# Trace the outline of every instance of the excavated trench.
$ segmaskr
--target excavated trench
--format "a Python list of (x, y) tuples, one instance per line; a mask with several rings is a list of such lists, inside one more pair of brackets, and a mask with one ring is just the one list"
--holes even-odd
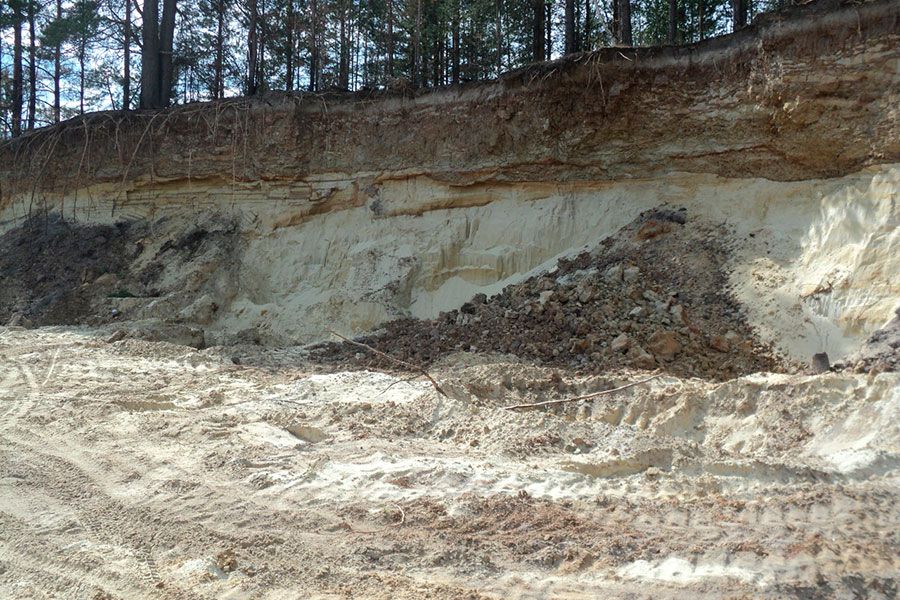
[[(900, 451), (900, 117), (900, 11), (896, 3), (825, 1), (764, 18), (740, 34), (683, 48), (602, 51), (524, 69), (494, 82), (404, 95), (280, 96), (77, 119), (0, 146), (0, 323), (0, 400), (0, 596), (19, 597), (74, 593), (80, 597), (279, 597), (302, 588), (312, 597), (684, 597), (895, 597), (900, 569), (898, 474)], [(331, 332), (356, 338), (384, 355), (336, 339)], [(580, 403), (569, 399), (637, 383)], [(425, 367), (441, 389), (420, 378), (412, 365)], [(823, 351), (832, 368), (809, 365)]]

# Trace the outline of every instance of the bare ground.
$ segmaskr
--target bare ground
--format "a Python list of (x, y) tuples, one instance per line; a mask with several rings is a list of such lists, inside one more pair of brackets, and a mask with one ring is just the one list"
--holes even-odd
[(799, 597), (896, 597), (900, 522), (897, 473), (900, 378), (897, 374), (752, 375), (722, 383), (666, 376), (593, 401), (535, 410), (504, 411), (505, 404), (563, 398), (643, 378), (647, 373), (625, 372), (615, 377), (583, 376), (495, 356), (453, 355), (433, 367), (449, 397), (438, 395), (429, 384), (366, 371), (321, 373), (299, 350), (243, 349), (256, 366), (234, 365), (230, 353), (129, 339), (107, 343), (99, 329), (7, 328), (0, 330), (0, 592), (4, 598), (352, 598)]

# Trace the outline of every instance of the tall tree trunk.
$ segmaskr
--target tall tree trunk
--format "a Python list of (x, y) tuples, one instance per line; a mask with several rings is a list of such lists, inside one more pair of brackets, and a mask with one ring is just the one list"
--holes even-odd
[(319, 50), (318, 47), (318, 19), (317, 0), (311, 0), (311, 25), (310, 29), (311, 43), (310, 53), (309, 86), (310, 91), (314, 92), (318, 91)]
[(371, 69), (368, 50), (369, 48), (369, 42), (368, 33), (364, 33), (363, 36), (362, 50), (363, 54), (362, 61), (363, 59), (362, 87), (366, 88), (370, 87)]
[(619, 4), (620, 28), (620, 43), (625, 46), (633, 46), (631, 11), (631, 0), (618, 0)]
[(258, 45), (258, 57), (256, 71), (256, 89), (257, 93), (264, 90), (265, 78), (266, 46), (268, 39), (268, 30), (266, 18), (267, 10), (265, 0), (261, 0), (262, 6), (258, 16), (258, 26), (259, 30)]
[(546, 39), (545, 60), (552, 60), (552, 52), (553, 48), (552, 43), (552, 33), (553, 27), (552, 18), (553, 0), (546, 0), (545, 5), (545, 23)]
[(339, 16), (339, 60), (338, 87), (342, 90), (346, 91), (349, 87), (349, 39), (347, 23), (346, 4), (342, 4)]
[(432, 71), (433, 83), (434, 86), (438, 86), (442, 85), (442, 65), (443, 61), (442, 50), (442, 36), (440, 35), (435, 36), (433, 51)]
[(676, 45), (676, 40), (678, 25), (677, 0), (668, 0), (668, 22), (667, 43), (670, 45)]
[(173, 65), (174, 33), (176, 13), (176, 0), (163, 0), (163, 9), (160, 27), (160, 102), (162, 107), (168, 105), (170, 100), (172, 87)]
[(441, 85), (447, 85), (449, 82), (449, 58), (448, 54), (449, 50), (449, 46), (447, 42), (446, 35), (442, 35), (439, 41), (440, 53), (440, 75)]
[(87, 41), (83, 32), (79, 42), (79, 50), (78, 54), (79, 66), (79, 114), (83, 115), (85, 111), (84, 109), (85, 89), (86, 89), (85, 80), (86, 47)]
[(577, 52), (575, 21), (575, 0), (565, 0), (565, 46), (564, 50), (565, 54), (569, 54)]
[(590, 0), (585, 0), (584, 11), (585, 16), (584, 23), (585, 21), (582, 45), (582, 50), (589, 51), (593, 49), (593, 23)]
[(13, 8), (14, 24), (13, 88), (12, 93), (12, 135), (17, 136), (21, 134), (22, 130), (23, 92), (23, 67), (22, 62), (23, 58), (22, 37), (22, 25), (23, 21), (22, 8), (22, 0), (13, 0), (12, 4)]
[(394, 77), (394, 55), (395, 49), (394, 42), (394, 25), (393, 0), (388, 0), (387, 5), (387, 75), (390, 79)]
[(160, 108), (166, 106), (171, 100), (173, 68), (173, 52), (176, 9), (176, 0), (163, 0), (162, 20), (160, 20), (158, 0), (144, 0), (141, 64), (141, 100), (140, 104), (142, 108)]
[(461, 10), (460, 5), (462, 0), (454, 0), (452, 27), (452, 55), (451, 59), (452, 65), (452, 82), (455, 86), (460, 83), (460, 30)]
[(213, 97), (217, 100), (221, 100), (225, 93), (224, 69), (223, 65), (225, 50), (225, 0), (217, 0), (216, 5), (216, 55), (213, 59)]
[(496, 63), (497, 77), (499, 77), (502, 71), (502, 0), (496, 0), (495, 5), (495, 36), (496, 58)]
[(545, 60), (544, 48), (545, 42), (545, 4), (544, 0), (532, 0), (533, 6), (533, 31), (532, 60), (535, 62), (541, 62)]
[(27, 127), (29, 131), (35, 129), (36, 109), (36, 88), (37, 84), (36, 57), (36, 39), (35, 24), (36, 0), (28, 0), (28, 13), (27, 13), (29, 29), (29, 91), (28, 104)]
[(122, 110), (130, 110), (131, 82), (131, 71), (130, 71), (132, 26), (131, 19), (131, 4), (132, 0), (125, 0), (125, 6), (123, 40), (123, 72)]
[(360, 50), (363, 49), (363, 64), (365, 61), (365, 48), (364, 50), (365, 38), (361, 39), (363, 27), (360, 22), (362, 16), (360, 7), (360, 12), (355, 15), (355, 18), (351, 18), (351, 30), (353, 33), (351, 37), (352, 42), (351, 65), (350, 71), (352, 75), (351, 85), (353, 89), (360, 89), (360, 84), (361, 70), (364, 75), (365, 65), (360, 69)]
[(746, 0), (732, 0), (733, 18), (733, 22), (734, 32), (746, 25), (747, 15), (747, 4)]
[(416, 14), (414, 36), (414, 46), (412, 72), (412, 78), (414, 87), (418, 88), (420, 85), (421, 45), (422, 21), (422, 0), (416, 0)]
[[(53, 104), (54, 122), (59, 123), (61, 119), (61, 42), (57, 41), (54, 50), (54, 70), (53, 81), (54, 85), (53, 96)], [(56, 0), (56, 17), (57, 21), (62, 20), (62, 0)]]
[(620, 4), (619, 0), (612, 0), (612, 15), (611, 32), (614, 42), (618, 43), (620, 40), (620, 29), (621, 31), (620, 22)]
[(259, 44), (259, 29), (258, 25), (259, 17), (257, 0), (249, 0), (248, 50), (247, 59), (247, 77), (245, 86), (247, 95), (250, 96), (255, 95), (257, 91), (257, 75)]
[(225, 0), (218, 0), (216, 5), (217, 19), (217, 27), (215, 47), (214, 72), (214, 95), (215, 99), (222, 99), (224, 96), (224, 75), (223, 71), (224, 53), (224, 29), (225, 7)]
[(514, 63), (513, 52), (512, 32), (511, 31), (514, 27), (511, 22), (509, 11), (507, 11), (505, 15), (506, 24), (505, 27), (505, 39), (506, 61), (507, 65), (511, 65)]
[(287, 24), (286, 22), (287, 31), (286, 50), (285, 89), (289, 92), (293, 91), (294, 78), (293, 75), (294, 64), (293, 60), (294, 56), (294, 35), (295, 27), (294, 0), (287, 0)]
[(141, 100), (140, 104), (142, 108), (156, 108), (160, 106), (160, 52), (158, 0), (144, 0), (142, 36), (141, 71)]
[[(4, 36), (0, 35), (0, 64), (4, 64), (4, 50), (3, 37)], [(4, 115), (7, 107), (3, 106), (0, 106), (0, 118)], [(3, 134), (3, 129), (0, 129), (0, 138)]]
[(704, 39), (704, 21), (705, 17), (704, 12), (704, 0), (699, 0), (698, 5), (698, 36), (701, 41)]

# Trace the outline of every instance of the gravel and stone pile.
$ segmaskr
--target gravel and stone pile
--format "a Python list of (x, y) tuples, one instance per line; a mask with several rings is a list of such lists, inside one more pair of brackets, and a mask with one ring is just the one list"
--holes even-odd
[(900, 371), (900, 306), (895, 311), (895, 317), (883, 327), (872, 334), (858, 351), (835, 365), (834, 370), (850, 369), (855, 372), (875, 374), (885, 372)]
[[(757, 371), (779, 371), (793, 366), (757, 339), (728, 290), (726, 264), (729, 256), (727, 232), (720, 226), (689, 219), (684, 210), (656, 209), (645, 213), (591, 251), (559, 260), (555, 267), (488, 298), (480, 293), (457, 310), (442, 314), (434, 320), (399, 319), (386, 324), (381, 330), (358, 340), (395, 358), (425, 366), (453, 352), (486, 352), (512, 354), (535, 362), (593, 373), (624, 368), (659, 369), (672, 374), (722, 380)], [(321, 362), (369, 368), (394, 368), (398, 365), (350, 343), (325, 343), (312, 349), (312, 357)]]

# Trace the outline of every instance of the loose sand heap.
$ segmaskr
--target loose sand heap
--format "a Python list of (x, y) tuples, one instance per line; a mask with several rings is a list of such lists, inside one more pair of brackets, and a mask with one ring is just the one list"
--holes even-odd
[(33, 598), (321, 598), (848, 597), (895, 598), (900, 567), (900, 509), (897, 474), (900, 433), (900, 378), (899, 374), (752, 375), (717, 383), (668, 375), (592, 401), (528, 410), (504, 410), (506, 405), (564, 398), (643, 379), (647, 374), (623, 370), (615, 376), (586, 375), (471, 354), (448, 356), (431, 366), (447, 397), (425, 382), (369, 371), (315, 374), (297, 351), (243, 348), (244, 358), (261, 366), (235, 365), (223, 349), (194, 350), (183, 346), (136, 340), (105, 341), (94, 329), (0, 329), (0, 532), (0, 598)]
[(883, 327), (876, 331), (869, 337), (858, 351), (837, 365), (836, 368), (851, 368), (857, 372), (867, 372), (871, 373), (887, 371), (900, 371), (900, 306), (895, 312), (895, 317)]

